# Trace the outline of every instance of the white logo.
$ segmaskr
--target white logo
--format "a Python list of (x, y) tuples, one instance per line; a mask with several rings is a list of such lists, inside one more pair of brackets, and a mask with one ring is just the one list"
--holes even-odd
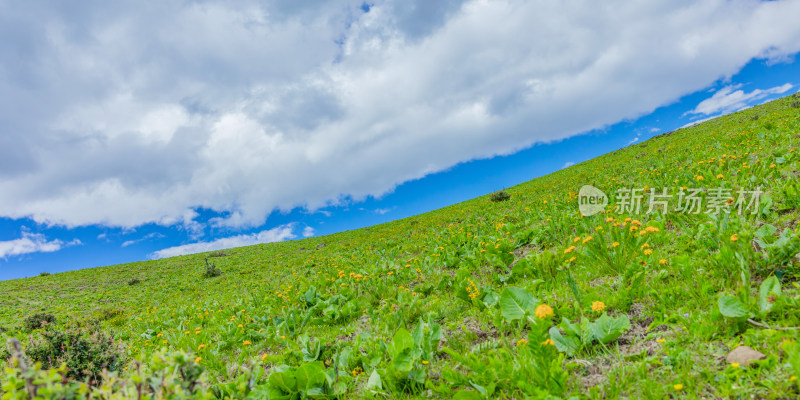
[(591, 185), (585, 185), (579, 189), (578, 199), (579, 211), (584, 216), (590, 216), (598, 213), (604, 210), (608, 204), (608, 198), (604, 192), (597, 188)]

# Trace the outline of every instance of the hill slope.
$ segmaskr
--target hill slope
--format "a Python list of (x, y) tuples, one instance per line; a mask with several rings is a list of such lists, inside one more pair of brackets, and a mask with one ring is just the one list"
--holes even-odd
[[(41, 360), (44, 353), (73, 368), (47, 378), (32, 365), (20, 365), (21, 350), (9, 350), (11, 368), (0, 373), (0, 392), (23, 398), (32, 391), (94, 391), (124, 398), (157, 390), (180, 397), (289, 398), (296, 396), (482, 398), (535, 396), (632, 398), (757, 396), (797, 397), (800, 351), (797, 342), (800, 323), (797, 292), (800, 198), (797, 146), (800, 141), (800, 99), (788, 97), (695, 126), (675, 131), (508, 189), (510, 200), (493, 202), (486, 196), (387, 224), (322, 237), (0, 282), (0, 341), (20, 339), (29, 358)], [(55, 332), (96, 332), (86, 342), (108, 353), (123, 353), (126, 359), (106, 365), (121, 377), (89, 390), (60, 380), (96, 353), (82, 358), (52, 343), (67, 343)], [(650, 195), (644, 195), (641, 210), (615, 210), (627, 188), (668, 190), (668, 213), (648, 212)], [(605, 212), (583, 218), (578, 212), (578, 190), (590, 183), (610, 196)], [(729, 352), (744, 344), (765, 355), (762, 361), (725, 360)], [(27, 332), (24, 321), (37, 313), (52, 313), (56, 322)], [(701, 201), (697, 213), (673, 209), (691, 202), (694, 187), (712, 190), (694, 193)], [(96, 331), (112, 334), (118, 345), (103, 343)], [(208, 264), (221, 270), (219, 277), (203, 277)], [(757, 187), (767, 192), (750, 205)], [(709, 206), (733, 213), (707, 214)], [(39, 373), (39, 381), (22, 379)]]

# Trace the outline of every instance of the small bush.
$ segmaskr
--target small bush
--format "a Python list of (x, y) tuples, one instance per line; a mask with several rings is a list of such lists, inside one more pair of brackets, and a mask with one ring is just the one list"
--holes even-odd
[(78, 329), (77, 330), (63, 331), (44, 332), (40, 338), (32, 341), (25, 350), (27, 356), (32, 360), (40, 363), (44, 369), (57, 368), (63, 364), (67, 366), (66, 377), (73, 380), (82, 381), (89, 379), (90, 385), (96, 385), (101, 379), (103, 371), (113, 372), (120, 371), (124, 365), (123, 349), (121, 345), (115, 342), (111, 336), (98, 332), (88, 335)]
[(490, 197), (490, 201), (495, 202), (500, 202), (509, 200), (512, 196), (506, 192), (507, 191), (501, 190), (500, 191), (493, 193)]
[(760, 118), (759, 114), (755, 114), (750, 117), (751, 122), (752, 121), (756, 121)]
[(109, 307), (111, 308), (104, 308), (98, 311), (97, 315), (99, 319), (104, 320), (108, 320), (116, 318), (124, 314), (124, 309)]
[(47, 276), (52, 275), (48, 272), (42, 272), (38, 275), (41, 276)]
[(210, 263), (206, 257), (205, 261), (205, 265), (206, 267), (204, 272), (202, 276), (205, 278), (210, 278), (220, 276), (222, 273), (222, 271), (218, 269), (214, 263)]
[(138, 278), (133, 278), (126, 283), (130, 286), (136, 285), (142, 281)]
[(56, 319), (54, 315), (47, 313), (37, 313), (26, 318), (24, 322), (24, 326), (26, 330), (31, 331), (35, 330), (47, 325), (55, 323)]
[(800, 108), (800, 101), (794, 101), (791, 103), (791, 107), (796, 108)]
[[(205, 368), (192, 361), (193, 357), (183, 352), (158, 352), (149, 358), (147, 368), (142, 368), (141, 362), (135, 362), (123, 378), (113, 372), (103, 372), (97, 381), (88, 383), (94, 384), (102, 380), (103, 386), (89, 386), (82, 382), (68, 379), (68, 368), (46, 369), (41, 365), (30, 362), (22, 349), (21, 343), (15, 339), (10, 339), (11, 347), (8, 358), (12, 358), (4, 368), (0, 368), (0, 380), (3, 392), (12, 398), (85, 399), (123, 399), (127, 398), (166, 399), (211, 399), (213, 395), (203, 377)], [(253, 373), (240, 375), (234, 387), (239, 388), (243, 387), (248, 388), (248, 382), (253, 379)]]

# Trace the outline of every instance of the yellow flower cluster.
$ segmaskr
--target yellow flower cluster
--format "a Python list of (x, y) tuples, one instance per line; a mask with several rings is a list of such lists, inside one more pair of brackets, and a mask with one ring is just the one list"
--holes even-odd
[(474, 282), (470, 279), (469, 278), (468, 283), (466, 290), (470, 298), (470, 299), (474, 299), (478, 297), (480, 293), (477, 287)]
[(535, 316), (540, 319), (542, 319), (550, 317), (554, 315), (554, 311), (553, 310), (549, 305), (545, 304), (540, 304), (542, 305), (537, 306), (535, 310)]

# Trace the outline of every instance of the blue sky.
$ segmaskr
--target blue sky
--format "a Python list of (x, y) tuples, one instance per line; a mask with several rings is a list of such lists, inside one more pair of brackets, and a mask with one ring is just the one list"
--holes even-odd
[(160, 2), (149, 8), (137, 7), (137, 2), (72, 6), (0, 3), (0, 31), (5, 39), (0, 47), (0, 170), (0, 280), (244, 245), (317, 236), (407, 217), (520, 183), (685, 125), (797, 92), (800, 87), (800, 28), (792, 16), (800, 15), (798, 1), (627, 2), (573, 6), (548, 2), (416, 1), (379, 1), (243, 2)]

